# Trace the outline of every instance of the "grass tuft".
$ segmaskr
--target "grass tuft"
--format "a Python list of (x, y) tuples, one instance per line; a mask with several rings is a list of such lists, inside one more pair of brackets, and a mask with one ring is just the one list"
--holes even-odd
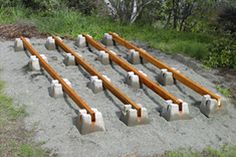
[(216, 88), (223, 96), (228, 97), (230, 96), (230, 90), (228, 88), (224, 88), (220, 86), (216, 86)]

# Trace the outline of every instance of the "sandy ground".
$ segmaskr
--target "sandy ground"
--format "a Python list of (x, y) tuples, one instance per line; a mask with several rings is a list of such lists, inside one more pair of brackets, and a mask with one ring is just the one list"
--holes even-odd
[[(64, 54), (57, 51), (49, 51), (44, 47), (45, 39), (31, 39), (31, 43), (38, 52), (47, 56), (50, 64), (61, 76), (70, 80), (74, 89), (91, 107), (95, 107), (102, 112), (105, 124), (106, 131), (102, 132), (97, 132), (86, 135), (81, 135), (74, 124), (74, 119), (77, 115), (79, 108), (67, 97), (56, 99), (50, 97), (48, 91), (51, 77), (45, 72), (32, 72), (28, 70), (27, 63), (30, 55), (26, 52), (14, 52), (14, 41), (0, 41), (0, 57), (1, 79), (6, 81), (6, 93), (13, 97), (15, 105), (25, 105), (26, 109), (29, 114), (25, 121), (25, 127), (30, 130), (34, 129), (36, 133), (34, 140), (37, 142), (43, 142), (43, 147), (47, 148), (62, 157), (87, 156), (113, 156), (115, 157), (133, 154), (140, 156), (151, 156), (156, 154), (160, 154), (168, 150), (174, 150), (180, 148), (189, 148), (195, 150), (200, 150), (208, 146), (216, 148), (225, 144), (236, 144), (236, 109), (229, 103), (225, 104), (224, 109), (214, 117), (209, 119), (200, 113), (198, 106), (201, 100), (201, 96), (179, 83), (173, 86), (163, 87), (177, 97), (182, 99), (190, 104), (191, 119), (169, 122), (160, 116), (158, 111), (164, 100), (147, 88), (135, 90), (131, 89), (124, 83), (126, 72), (116, 65), (103, 65), (98, 61), (96, 61), (96, 50), (89, 51), (87, 48), (79, 49), (74, 46), (72, 41), (64, 41), (71, 47), (84, 57), (88, 62), (100, 72), (111, 78), (112, 82), (116, 86), (136, 102), (141, 104), (148, 109), (149, 116), (151, 121), (150, 124), (137, 126), (133, 127), (129, 127), (119, 120), (119, 114), (123, 104), (108, 91), (95, 94), (87, 87), (89, 76), (80, 66), (72, 66), (66, 67), (63, 63)], [(178, 56), (172, 57), (153, 50), (149, 52), (171, 66), (176, 68), (193, 80), (216, 93), (215, 85), (209, 80), (215, 76), (210, 73), (205, 77), (193, 70), (195, 65), (187, 66), (185, 64), (186, 60)], [(133, 65), (138, 69), (144, 71), (152, 80), (156, 81), (156, 77), (160, 70), (149, 64), (144, 65)], [(127, 50), (121, 47), (109, 47), (125, 59)]]

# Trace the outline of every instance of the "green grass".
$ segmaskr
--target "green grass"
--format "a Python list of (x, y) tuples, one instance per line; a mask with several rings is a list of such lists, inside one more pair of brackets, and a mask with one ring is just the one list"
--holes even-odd
[(26, 113), (24, 109), (24, 107), (17, 107), (13, 106), (12, 102), (12, 98), (9, 97), (4, 94), (3, 90), (4, 86), (4, 82), (0, 81), (0, 116), (0, 128), (2, 128), (5, 124), (6, 122), (16, 120), (18, 118), (22, 117), (26, 115)]
[(29, 140), (31, 136), (31, 133), (26, 131), (21, 128), (24, 123), (23, 122), (23, 118), (27, 115), (24, 107), (17, 107), (13, 105), (13, 101), (12, 98), (6, 95), (3, 90), (4, 88), (4, 82), (0, 80), (0, 138), (2, 143), (0, 145), (0, 156), (9, 156), (13, 157), (17, 156), (22, 157), (43, 157), (48, 155), (48, 153), (44, 150), (39, 147), (41, 146), (36, 145)]
[(228, 97), (230, 96), (230, 90), (228, 88), (224, 88), (220, 86), (216, 86), (216, 88), (223, 96)]
[(190, 150), (186, 150), (184, 149), (177, 151), (169, 151), (164, 154), (164, 157), (235, 157), (236, 155), (236, 146), (230, 146), (226, 145), (219, 149), (220, 150), (213, 149), (209, 147), (205, 148), (202, 152), (194, 152)]
[(91, 35), (96, 39), (101, 39), (104, 33), (111, 31), (116, 32), (122, 36), (129, 40), (135, 40), (137, 39), (146, 43), (152, 47), (158, 49), (167, 53), (181, 53), (199, 59), (201, 59), (209, 53), (208, 46), (212, 41), (215, 37), (215, 36), (204, 33), (179, 32), (172, 30), (167, 30), (155, 28), (151, 26), (147, 25), (134, 24), (132, 25), (125, 24), (121, 24), (110, 19), (105, 17), (102, 18), (95, 15), (91, 16), (85, 16), (80, 14), (79, 12), (67, 10), (59, 10), (48, 12), (34, 12), (24, 8), (19, 7), (17, 8), (1, 8), (0, 13), (0, 23), (14, 23), (23, 21), (32, 22), (36, 25), (41, 32), (46, 32), (63, 36), (75, 37), (79, 34), (83, 33), (87, 33)]
[(18, 152), (19, 156), (24, 157), (41, 157), (46, 155), (45, 151), (41, 149), (28, 144), (21, 144), (19, 147), (19, 148)]

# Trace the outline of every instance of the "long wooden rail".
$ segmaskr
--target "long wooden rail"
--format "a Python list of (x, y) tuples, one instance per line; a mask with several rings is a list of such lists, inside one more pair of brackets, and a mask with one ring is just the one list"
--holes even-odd
[(174, 104), (175, 103), (177, 104), (181, 107), (179, 107), (180, 111), (182, 111), (182, 101), (181, 101), (169, 93), (151, 80), (139, 71), (131, 66), (131, 65), (121, 58), (116, 55), (111, 51), (105, 47), (101, 44), (97, 42), (91, 37), (89, 35), (83, 34), (83, 35), (86, 39), (87, 42), (98, 50), (100, 51), (104, 51), (109, 54), (109, 58), (114, 62), (124, 69), (124, 70), (128, 71), (132, 71), (137, 75), (138, 75), (142, 83), (144, 84), (153, 91), (164, 99), (167, 100), (172, 100)]
[(112, 37), (114, 41), (120, 44), (129, 49), (133, 49), (139, 53), (141, 57), (149, 62), (155, 66), (161, 69), (167, 69), (168, 71), (173, 73), (173, 76), (174, 78), (182, 83), (196, 92), (202, 95), (206, 95), (207, 94), (218, 101), (218, 106), (220, 106), (220, 97), (217, 95), (211, 92), (205, 88), (194, 82), (185, 76), (175, 70), (164, 63), (155, 58), (151, 55), (142, 49), (139, 48), (133, 45), (115, 33), (109, 32), (109, 33)]
[(87, 113), (89, 113), (91, 115), (93, 123), (94, 122), (96, 121), (95, 116), (95, 112), (80, 98), (72, 88), (68, 85), (67, 84), (56, 72), (39, 54), (30, 44), (25, 38), (21, 36), (22, 37), (20, 37), (22, 41), (24, 46), (31, 54), (36, 56), (39, 60), (41, 66), (50, 74), (52, 78), (58, 80), (62, 86), (63, 89), (66, 94), (69, 95), (72, 100), (81, 108), (86, 109)]
[(125, 104), (129, 104), (133, 106), (132, 107), (138, 111), (137, 114), (138, 117), (141, 117), (141, 107), (138, 105), (128, 97), (124, 94), (116, 87), (111, 84), (107, 79), (98, 72), (90, 65), (86, 63), (83, 58), (80, 57), (76, 52), (71, 49), (62, 41), (58, 38), (55, 36), (52, 37), (55, 39), (56, 46), (57, 45), (65, 51), (65, 52), (70, 53), (74, 56), (77, 63), (83, 67), (86, 71), (90, 73), (90, 75), (95, 75), (104, 82), (103, 83), (103, 84), (106, 89), (107, 89), (116, 96), (119, 100)]

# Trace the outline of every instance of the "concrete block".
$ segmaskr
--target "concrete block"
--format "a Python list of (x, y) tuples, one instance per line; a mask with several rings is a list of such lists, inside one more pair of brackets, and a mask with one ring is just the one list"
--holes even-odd
[(91, 90), (92, 88), (92, 90), (94, 93), (98, 93), (102, 91), (103, 89), (103, 85), (102, 80), (98, 79), (98, 77), (96, 76), (91, 76), (90, 81), (88, 86)]
[(137, 110), (132, 108), (132, 107), (129, 103), (128, 105), (124, 105), (124, 107), (122, 111), (121, 112), (120, 120), (124, 122), (127, 126), (133, 126), (141, 124), (148, 124), (149, 122), (148, 114), (147, 109), (143, 107), (139, 104), (137, 105), (140, 105), (141, 109), (141, 117), (138, 117), (137, 114)]
[(75, 45), (81, 48), (83, 48), (87, 46), (86, 42), (86, 38), (82, 35), (81, 34), (79, 35), (78, 36), (76, 40)]
[(174, 104), (171, 100), (167, 100), (161, 111), (161, 116), (162, 116), (168, 121), (188, 119), (189, 117), (189, 105), (185, 102), (182, 103), (182, 111), (179, 111), (179, 106), (178, 104)]
[(111, 35), (107, 33), (105, 33), (104, 36), (103, 40), (102, 38), (102, 43), (107, 46), (113, 46), (113, 40)]
[(30, 59), (28, 64), (30, 69), (30, 70), (35, 71), (40, 71), (41, 70), (39, 61), (37, 57), (33, 55), (34, 56), (30, 56)]
[(14, 45), (15, 51), (23, 51), (24, 50), (24, 46), (22, 40), (20, 38), (16, 38), (15, 41)]
[(58, 80), (52, 80), (50, 87), (50, 91), (49, 89), (50, 93), (50, 96), (56, 98), (63, 97), (63, 91), (62, 86), (59, 82)]
[(200, 107), (200, 111), (206, 116), (208, 117), (212, 117), (215, 112), (216, 112), (218, 107), (218, 103), (216, 99), (213, 99), (209, 96), (211, 95), (204, 95), (202, 99)]
[(163, 85), (165, 86), (168, 85), (173, 85), (174, 83), (173, 74), (172, 73), (167, 71), (167, 69), (161, 69), (161, 71), (159, 75), (158, 76), (158, 82)]
[(56, 48), (55, 39), (52, 38), (54, 37), (49, 36), (51, 37), (48, 37), (46, 41), (45, 46), (48, 50), (55, 50)]
[(46, 63), (48, 63), (48, 59), (47, 58), (44, 54), (40, 54), (40, 55)]
[(138, 75), (135, 75), (134, 72), (128, 72), (126, 78), (126, 83), (132, 87), (132, 88), (136, 89), (140, 88), (140, 83)]
[(64, 64), (68, 66), (72, 65), (76, 65), (75, 58), (72, 54), (68, 53), (66, 53), (66, 55), (63, 62), (64, 62)]
[(105, 131), (105, 125), (103, 119), (102, 113), (97, 110), (98, 109), (93, 108), (92, 109), (95, 113), (95, 117), (96, 121), (94, 122), (92, 122), (91, 115), (87, 113), (88, 112), (84, 109), (81, 109), (79, 113), (79, 115), (76, 120), (76, 125), (78, 129), (82, 135), (87, 134), (98, 131)]
[(130, 49), (128, 55), (128, 61), (133, 64), (139, 64), (140, 62), (140, 57), (139, 52), (135, 51), (134, 49)]
[(98, 59), (102, 64), (107, 65), (110, 63), (109, 56), (109, 54), (104, 51), (99, 51), (98, 58)]

